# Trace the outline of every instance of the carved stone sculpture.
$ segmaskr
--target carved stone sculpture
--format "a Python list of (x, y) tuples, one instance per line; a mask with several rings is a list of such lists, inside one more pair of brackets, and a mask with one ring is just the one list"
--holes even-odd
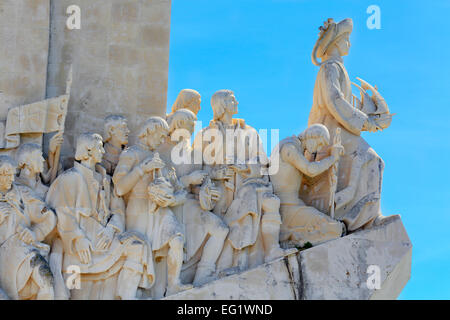
[[(167, 295), (191, 288), (191, 285), (183, 285), (180, 280), (180, 275), (183, 259), (184, 236), (181, 225), (168, 207), (179, 205), (185, 198), (185, 192), (180, 192), (183, 188), (178, 182), (175, 172), (166, 166), (155, 150), (167, 137), (169, 127), (166, 121), (159, 117), (150, 117), (142, 126), (138, 136), (139, 142), (123, 151), (113, 177), (114, 184), (118, 195), (124, 197), (126, 204), (126, 222), (127, 230), (141, 233), (150, 241), (156, 262), (167, 258), (167, 263), (158, 263), (157, 268), (157, 283), (152, 293), (152, 297), (162, 297), (166, 291)], [(172, 193), (159, 195), (161, 203), (157, 204), (150, 199), (149, 186), (159, 175), (168, 179), (174, 189)]]
[(130, 130), (128, 129), (127, 120), (124, 116), (118, 115), (111, 115), (105, 118), (104, 131), (104, 138), (105, 146), (104, 144), (105, 153), (103, 158), (102, 165), (106, 170), (107, 174), (112, 176), (119, 160), (120, 155), (123, 149), (127, 146), (128, 142), (128, 137)]
[(169, 119), (169, 137), (159, 150), (164, 161), (174, 167), (178, 178), (188, 192), (186, 201), (181, 205), (173, 208), (175, 213), (184, 226), (186, 241), (185, 247), (186, 251), (184, 269), (193, 269), (193, 284), (197, 286), (207, 283), (214, 278), (216, 271), (216, 262), (222, 250), (223, 245), (229, 229), (222, 220), (211, 211), (220, 198), (220, 191), (212, 184), (207, 172), (201, 170), (203, 165), (194, 163), (193, 150), (190, 144), (190, 140), (197, 119), (194, 113), (187, 109), (179, 109), (173, 113)]
[(187, 109), (194, 113), (196, 116), (200, 110), (201, 106), (200, 107), (201, 101), (201, 96), (196, 90), (190, 89), (181, 90), (172, 106), (171, 113), (167, 116), (169, 122), (169, 117), (174, 114), (178, 110), (183, 109)]
[[(22, 24), (4, 24), (0, 37), (7, 35), (6, 52), (16, 52), (17, 46), (28, 49), (13, 64), (3, 63), (7, 71), (0, 78), (0, 273), (0, 299), (349, 299), (395, 298), (409, 279), (411, 263), (411, 243), (398, 216), (382, 217), (380, 206), (384, 162), (360, 135), (362, 131), (382, 131), (390, 126), (393, 115), (376, 87), (358, 77), (358, 84), (351, 83), (342, 58), (348, 54), (353, 23), (349, 18), (337, 23), (330, 19), (326, 20), (312, 53), (312, 62), (319, 67), (307, 129), (299, 135), (283, 139), (268, 159), (257, 131), (242, 119), (235, 119), (238, 103), (232, 90), (218, 90), (211, 98), (214, 119), (190, 143), (201, 106), (201, 95), (194, 89), (181, 89), (169, 114), (165, 114), (170, 1), (88, 1), (90, 14), (83, 16), (83, 27), (93, 32), (68, 31), (60, 16), (71, 0), (52, 1), (52, 11), (45, 1), (29, 10), (32, 1), (15, 0), (2, 7), (3, 17), (21, 21), (19, 13), (33, 13), (32, 25), (40, 32), (22, 32)], [(380, 288), (371, 289), (368, 283), (368, 267), (379, 266)], [(97, 129), (103, 120), (105, 139), (94, 133), (80, 133)], [(72, 62), (76, 68), (73, 94), (71, 98)], [(48, 65), (32, 58), (48, 54)], [(60, 153), (66, 168), (73, 167), (60, 174)], [(48, 134), (55, 132), (44, 149), (49, 159), (44, 159), (42, 146), (47, 144)], [(360, 98), (352, 95), (352, 84), (360, 91)], [(66, 128), (66, 117), (70, 100), (72, 105)], [(48, 86), (37, 83), (46, 77)]]
[[(388, 126), (392, 117), (384, 101), (377, 91), (373, 91), (373, 97), (368, 97), (364, 100), (365, 90), (363, 94), (363, 100), (356, 99), (352, 102), (351, 82), (344, 66), (342, 57), (348, 54), (350, 46), (349, 36), (352, 31), (353, 24), (351, 19), (345, 19), (337, 24), (330, 18), (321, 29), (319, 37), (312, 54), (313, 63), (320, 67), (314, 90), (313, 103), (309, 118), (308, 124), (322, 123), (327, 127), (333, 140), (337, 128), (341, 128), (342, 144), (345, 149), (344, 155), (340, 157), (337, 188), (335, 199), (335, 217), (344, 221), (349, 231), (355, 230), (362, 227), (368, 227), (374, 223), (380, 223), (381, 219), (380, 204), (382, 178), (384, 162), (360, 135), (363, 130), (373, 132), (382, 130)], [(363, 83), (363, 87), (368, 88), (368, 84)], [(322, 62), (318, 62), (318, 58), (322, 58)]]
[(49, 151), (49, 155), (47, 160), (43, 158), (42, 152), (42, 148), (40, 145), (32, 143), (25, 143), (20, 146), (16, 153), (16, 160), (18, 164), (19, 175), (16, 179), (17, 183), (19, 183), (28, 186), (44, 200), (48, 189), (47, 185), (50, 181), (51, 177), (52, 167), (55, 162), (54, 159), (57, 147), (63, 143), (63, 139), (62, 134), (55, 134), (50, 141)]
[(71, 291), (71, 299), (135, 299), (138, 286), (149, 287), (153, 284), (154, 278), (153, 262), (151, 252), (144, 239), (135, 234), (125, 232), (125, 211), (123, 200), (117, 196), (112, 187), (110, 179), (104, 169), (96, 173), (96, 164), (101, 162), (104, 152), (102, 138), (97, 134), (85, 133), (78, 138), (75, 157), (76, 161), (74, 167), (66, 171), (56, 179), (49, 189), (47, 196), (47, 202), (55, 209), (58, 218), (57, 227), (58, 233), (62, 240), (64, 250), (63, 269), (67, 271), (70, 266), (77, 266), (81, 273), (82, 287)]
[(16, 164), (10, 157), (2, 155), (0, 159), (0, 285), (11, 299), (54, 299), (53, 278), (47, 259), (50, 247), (42, 242), (55, 226), (56, 218), (53, 212), (47, 208), (44, 202), (28, 187), (13, 183), (16, 171)]
[[(194, 142), (194, 148), (200, 148), (204, 155), (204, 169), (209, 172), (213, 180), (221, 190), (222, 196), (213, 211), (223, 218), (230, 228), (223, 250), (218, 262), (218, 269), (223, 270), (236, 267), (240, 270), (244, 270), (283, 255), (283, 251), (279, 246), (279, 231), (281, 220), (279, 213), (279, 200), (273, 193), (273, 189), (268, 176), (261, 174), (261, 167), (268, 163), (267, 157), (262, 147), (261, 141), (255, 129), (249, 126), (241, 119), (233, 119), (233, 115), (238, 113), (237, 107), (238, 103), (232, 91), (228, 90), (220, 90), (213, 95), (211, 101), (214, 117), (209, 126), (199, 133)], [(208, 136), (215, 136), (213, 143), (208, 143)], [(205, 159), (207, 152), (214, 154), (211, 159)], [(237, 145), (234, 144), (234, 137), (237, 137)]]
[(272, 158), (279, 155), (279, 168), (276, 174), (270, 176), (275, 193), (281, 200), (280, 210), (282, 221), (280, 241), (288, 241), (297, 246), (303, 246), (308, 242), (314, 245), (340, 237), (344, 232), (345, 228), (344, 224), (331, 218), (313, 207), (307, 206), (299, 196), (304, 176), (314, 177), (324, 172), (337, 162), (344, 149), (339, 145), (332, 146), (331, 155), (319, 161), (309, 161), (305, 156), (306, 151), (312, 154), (329, 145), (329, 132), (325, 126), (318, 124), (313, 124), (298, 136), (289, 137), (281, 141), (272, 154)]

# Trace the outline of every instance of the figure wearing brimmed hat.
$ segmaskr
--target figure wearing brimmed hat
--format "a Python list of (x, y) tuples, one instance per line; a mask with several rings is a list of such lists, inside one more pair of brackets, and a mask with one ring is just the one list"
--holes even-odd
[[(338, 175), (337, 192), (335, 196), (335, 217), (344, 221), (350, 231), (381, 222), (380, 201), (384, 162), (360, 135), (362, 131), (374, 132), (385, 129), (389, 126), (392, 117), (386, 103), (377, 90), (361, 79), (361, 100), (352, 95), (350, 79), (344, 66), (342, 57), (348, 54), (350, 46), (349, 37), (353, 27), (352, 19), (345, 19), (338, 23), (329, 18), (320, 29), (320, 34), (312, 53), (312, 62), (320, 68), (316, 81), (314, 90), (313, 103), (309, 118), (308, 125), (319, 123), (323, 124), (329, 129), (331, 142), (338, 127), (342, 131), (342, 144), (345, 149), (345, 154), (340, 158)], [(366, 89), (372, 91), (372, 96), (367, 95)]]

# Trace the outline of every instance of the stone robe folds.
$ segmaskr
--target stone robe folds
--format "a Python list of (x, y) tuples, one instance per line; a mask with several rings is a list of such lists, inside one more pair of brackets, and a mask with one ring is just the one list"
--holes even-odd
[[(126, 226), (128, 231), (136, 231), (145, 235), (150, 242), (156, 258), (166, 255), (166, 250), (159, 249), (166, 249), (169, 241), (173, 238), (180, 235), (184, 237), (182, 229), (179, 223), (173, 213), (169, 208), (155, 208), (148, 194), (148, 187), (154, 179), (153, 174), (144, 174), (127, 194), (123, 195), (126, 202)], [(140, 145), (136, 145), (125, 149), (121, 155), (113, 179), (116, 185), (120, 184), (120, 179), (127, 175), (132, 175), (137, 174), (133, 169), (145, 159), (154, 155), (155, 153)], [(178, 183), (175, 172), (169, 168), (166, 167), (162, 169), (164, 176), (168, 177), (175, 189), (175, 193), (179, 192), (182, 188)]]
[[(203, 129), (196, 137), (193, 145), (197, 153), (202, 154), (208, 154), (213, 150), (212, 154), (216, 161), (213, 165), (208, 164), (204, 164), (203, 169), (207, 171), (211, 174), (214, 170), (227, 167), (227, 163), (234, 164), (241, 162), (249, 163), (249, 159), (257, 159), (257, 163), (268, 163), (268, 159), (263, 147), (262, 142), (256, 130), (252, 127), (246, 124), (244, 119), (233, 119), (230, 127), (225, 126), (221, 121), (211, 121), (208, 127)], [(213, 212), (223, 218), (223, 217), (235, 197), (237, 191), (245, 178), (239, 174), (235, 174), (233, 178), (229, 180), (213, 180), (215, 184), (221, 191), (222, 196), (215, 206)], [(222, 141), (216, 141), (210, 142), (204, 141), (208, 130), (218, 130), (222, 136)], [(236, 137), (235, 143), (227, 142), (227, 130), (230, 136)], [(232, 159), (227, 158), (227, 149), (233, 147), (233, 149), (228, 151)], [(243, 156), (243, 159), (239, 159), (238, 155)]]
[(117, 166), (122, 149), (119, 149), (115, 147), (109, 143), (105, 143), (104, 145), (105, 153), (103, 157), (102, 164), (102, 165), (106, 170), (107, 173), (111, 176), (113, 176), (116, 166)]
[(342, 207), (336, 210), (335, 217), (345, 222), (349, 231), (370, 225), (380, 214), (380, 206), (381, 188), (384, 162), (360, 135), (367, 117), (364, 113), (354, 107), (351, 102), (352, 96), (350, 80), (344, 66), (341, 61), (329, 59), (321, 65), (316, 81), (314, 91), (313, 104), (310, 114), (308, 124), (321, 123), (329, 129), (332, 142), (337, 128), (341, 128), (342, 145), (345, 149), (345, 155), (340, 157), (338, 178), (337, 193), (345, 189), (350, 201)]
[(224, 221), (226, 222), (230, 229), (227, 239), (235, 250), (242, 250), (248, 247), (250, 248), (249, 268), (263, 263), (265, 254), (262, 242), (261, 227), (262, 218), (273, 220), (274, 223), (281, 224), (281, 218), (278, 212), (266, 213), (263, 214), (262, 207), (263, 197), (265, 193), (273, 194), (273, 189), (267, 176), (263, 177), (253, 177), (243, 180), (235, 198), (228, 209), (224, 217)]
[[(121, 270), (125, 262), (127, 246), (136, 240), (133, 235), (124, 234), (125, 228), (124, 205), (122, 199), (115, 195), (110, 182), (110, 177), (104, 175), (102, 188), (102, 176), (77, 162), (75, 162), (74, 167), (66, 171), (53, 182), (47, 195), (47, 202), (56, 210), (58, 218), (58, 232), (62, 240), (64, 249), (64, 270), (71, 265), (78, 265), (81, 270), (81, 279), (88, 281), (104, 280), (114, 275)], [(155, 277), (151, 250), (146, 246), (142, 257), (143, 275), (140, 287), (151, 288)], [(75, 240), (86, 237), (93, 245), (91, 263), (87, 264), (81, 263), (75, 249)], [(98, 233), (108, 225), (116, 230), (116, 234), (107, 250), (99, 250), (95, 249)], [(109, 212), (106, 217), (104, 212)]]
[[(26, 299), (32, 297), (22, 296), (20, 293), (24, 291), (32, 292), (34, 290), (24, 290), (28, 286), (34, 286), (29, 281), (33, 268), (33, 261), (39, 258), (38, 254), (47, 259), (50, 247), (45, 244), (40, 242), (53, 230), (56, 224), (56, 218), (53, 212), (45, 209), (45, 203), (34, 194), (33, 190), (25, 186), (13, 184), (12, 190), (1, 196), (0, 202), (0, 206), (10, 208), (7, 216), (0, 221), (0, 287), (2, 287), (10, 298), (15, 299)], [(19, 238), (19, 234), (24, 228), (28, 228), (34, 232), (36, 236), (36, 242), (31, 244), (26, 244)]]
[[(186, 188), (188, 192), (186, 201), (182, 204), (173, 208), (174, 213), (184, 229), (185, 241), (185, 252), (184, 261), (187, 262), (199, 251), (211, 231), (215, 231), (227, 229), (222, 219), (217, 216), (213, 213), (208, 211), (213, 209), (215, 205), (215, 201), (211, 201), (208, 196), (200, 192), (200, 187), (191, 185)], [(187, 163), (173, 164), (171, 153), (174, 148), (174, 144), (169, 142), (162, 144), (158, 150), (164, 162), (171, 164), (176, 171), (176, 175), (180, 180), (195, 171), (203, 169), (201, 164), (195, 164), (192, 152), (194, 151), (185, 139), (175, 146), (179, 148), (180, 156)], [(203, 201), (203, 209), (200, 203), (200, 201)]]

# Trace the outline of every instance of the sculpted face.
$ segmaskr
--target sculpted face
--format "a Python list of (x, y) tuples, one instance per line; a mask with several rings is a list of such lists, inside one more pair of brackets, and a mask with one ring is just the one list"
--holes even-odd
[(31, 170), (36, 173), (40, 173), (43, 172), (45, 159), (43, 158), (42, 153), (40, 150), (35, 150), (29, 155), (27, 165), (30, 169)]
[(238, 107), (237, 109), (238, 103), (238, 102), (235, 97), (234, 94), (232, 94), (227, 97), (226, 97), (224, 102), (225, 104), (225, 112), (233, 115), (238, 113)]
[(0, 189), (3, 190), (7, 190), (11, 189), (12, 184), (14, 180), (15, 173), (15, 169), (10, 165), (8, 164), (4, 164), (4, 165), (0, 167)]
[(95, 146), (92, 148), (91, 153), (92, 159), (93, 159), (95, 163), (99, 163), (102, 161), (103, 155), (105, 152), (104, 148), (103, 147), (103, 142), (100, 140), (96, 140)]
[(128, 139), (130, 131), (129, 131), (126, 120), (120, 123), (110, 128), (111, 137), (116, 140), (116, 141), (122, 145), (127, 145), (128, 143)]
[(348, 55), (349, 51), (349, 50), (351, 46), (349, 38), (350, 34), (348, 33), (346, 33), (346, 34), (340, 37), (341, 38), (337, 40), (335, 44), (341, 56), (345, 56)]
[(146, 141), (147, 145), (152, 149), (154, 149), (158, 147), (166, 138), (167, 136), (167, 132), (164, 130), (159, 129), (147, 134)]

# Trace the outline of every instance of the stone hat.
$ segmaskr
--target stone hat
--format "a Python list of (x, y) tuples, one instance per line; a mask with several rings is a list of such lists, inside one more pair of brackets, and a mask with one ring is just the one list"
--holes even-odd
[(322, 64), (317, 61), (317, 58), (322, 58), (325, 53), (332, 43), (341, 36), (347, 33), (351, 33), (353, 28), (353, 24), (352, 19), (349, 18), (345, 19), (338, 23), (335, 23), (333, 19), (329, 18), (325, 23), (324, 21), (324, 26), (319, 27), (320, 32), (319, 37), (314, 47), (312, 54), (312, 60), (314, 64), (319, 66)]

